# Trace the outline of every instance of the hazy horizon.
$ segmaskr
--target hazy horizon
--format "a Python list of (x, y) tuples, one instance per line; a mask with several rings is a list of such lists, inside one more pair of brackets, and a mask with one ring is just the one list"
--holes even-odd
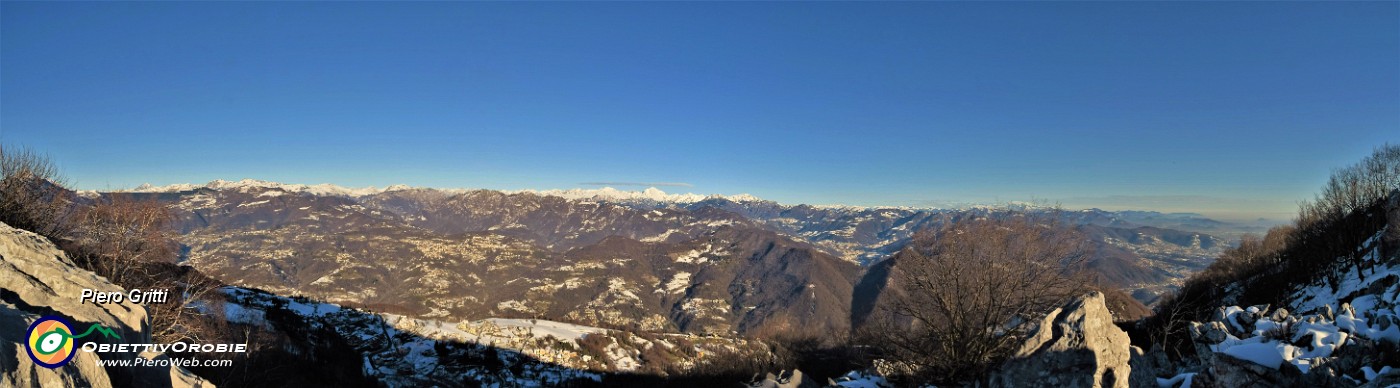
[[(656, 190), (668, 196), (684, 196), (688, 195), (734, 197), (739, 196), (752, 196), (758, 199), (776, 202), (783, 205), (841, 206), (944, 209), (952, 209), (982, 206), (1002, 206), (1016, 204), (1027, 204), (1037, 206), (1061, 207), (1070, 210), (1098, 209), (1108, 211), (1151, 211), (1167, 214), (1192, 214), (1245, 226), (1269, 226), (1288, 222), (1297, 212), (1291, 211), (1268, 214), (1245, 213), (1229, 211), (1227, 207), (1238, 203), (1222, 198), (1192, 197), (1118, 198), (1108, 197), (1070, 198), (1055, 200), (1040, 198), (1012, 199), (997, 199), (986, 201), (966, 201), (931, 199), (899, 204), (885, 203), (817, 203), (784, 201), (755, 195), (747, 192), (720, 193), (695, 191), (687, 184), (668, 182), (583, 182), (573, 187), (527, 188), (469, 187), (460, 186), (448, 187), (408, 185), (403, 183), (380, 185), (350, 186), (327, 182), (317, 182), (273, 181), (247, 177), (238, 179), (218, 179), (202, 182), (185, 182), (162, 184), (145, 183), (129, 187), (77, 188), (84, 191), (113, 192), (169, 189), (183, 185), (202, 187), (218, 181), (235, 184), (243, 180), (252, 180), (274, 184), (312, 186), (331, 185), (350, 190), (362, 190), (366, 189), (383, 190), (396, 186), (442, 190), (493, 190), (505, 192), (530, 192), (546, 194), (576, 190), (592, 194), (608, 189), (632, 193), (643, 193), (649, 190)], [(1154, 201), (1160, 205), (1143, 207), (1137, 200)], [(1204, 203), (1222, 207), (1215, 208)]]
[(891, 206), (1043, 200), (1074, 208), (1198, 213), (1224, 220), (1285, 220), (1324, 183), (1330, 171), (1352, 163), (1400, 133), (1400, 3), (279, 3), (73, 3), (1, 2), (0, 22), (0, 143), (27, 146), (51, 156), (78, 190), (100, 190), (252, 178), (286, 183), (493, 189), (646, 188), (705, 194), (746, 193), (783, 203)]

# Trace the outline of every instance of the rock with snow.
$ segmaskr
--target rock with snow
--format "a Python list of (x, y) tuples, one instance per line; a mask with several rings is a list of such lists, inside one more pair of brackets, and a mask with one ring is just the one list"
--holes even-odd
[(1368, 367), (1363, 368), (1364, 376), (1368, 381), (1364, 384), (1360, 386), (1363, 388), (1371, 388), (1392, 387), (1400, 384), (1400, 368), (1394, 368), (1387, 366), (1378, 371)]
[(1190, 332), (1194, 341), (1209, 344), (1217, 344), (1222, 342), (1230, 335), (1227, 329), (1223, 323), (1216, 321), (1202, 323), (1192, 322)]
[[(1193, 382), (1193, 386), (1238, 388), (1243, 387), (1278, 387), (1293, 386), (1293, 383), (1301, 381), (1301, 372), (1291, 364), (1279, 362), (1280, 368), (1273, 368), (1251, 361), (1241, 359), (1228, 354), (1221, 354), (1214, 358), (1207, 372), (1196, 376)], [(1261, 352), (1256, 357), (1268, 357)]]
[(826, 386), (830, 387), (851, 388), (889, 388), (894, 386), (889, 381), (880, 375), (859, 371), (852, 371), (843, 376), (833, 379), (828, 379)]
[(103, 343), (152, 343), (148, 316), (144, 308), (130, 303), (112, 303), (100, 305), (79, 303), (79, 297), (85, 288), (101, 292), (124, 292), (121, 288), (90, 272), (77, 267), (60, 250), (44, 237), (0, 223), (0, 294), (5, 296), (0, 304), (0, 376), (0, 387), (111, 387), (114, 379), (127, 385), (149, 387), (213, 387), (213, 385), (179, 367), (141, 366), (105, 369), (97, 365), (99, 358), (119, 359), (115, 357), (156, 359), (164, 356), (159, 354), (111, 353), (92, 353), (75, 349), (76, 355), (62, 367), (51, 369), (34, 364), (22, 342), (27, 341), (28, 327), (40, 317), (54, 315), (67, 319), (75, 332), (97, 325), (112, 329), (119, 338), (107, 338), (99, 334), (82, 340)]
[(791, 372), (783, 371), (776, 376), (772, 373), (767, 373), (763, 379), (748, 385), (753, 388), (816, 388), (822, 385), (799, 370), (794, 369)]
[(1329, 320), (1333, 319), (1333, 313), (1332, 309), (1330, 305), (1323, 305), (1315, 312), (1323, 318)]
[(994, 373), (990, 380), (992, 387), (1128, 387), (1131, 369), (1129, 337), (1127, 333), (1115, 326), (1102, 293), (1094, 292), (1075, 299), (1047, 315), (1033, 334), (1015, 354), (1015, 356)]

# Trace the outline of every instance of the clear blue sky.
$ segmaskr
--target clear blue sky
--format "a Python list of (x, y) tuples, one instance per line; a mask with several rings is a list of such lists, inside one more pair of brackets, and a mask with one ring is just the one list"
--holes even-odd
[(789, 203), (902, 205), (1042, 199), (1077, 206), (1201, 212), (1227, 217), (1287, 216), (1298, 200), (1311, 195), (1332, 168), (1354, 162), (1385, 141), (1400, 142), (1400, 2), (942, 3), (34, 3), (0, 2), (0, 141), (50, 153), (78, 188), (103, 189), (248, 177), (286, 182), (514, 189), (587, 187), (586, 182), (679, 182), (691, 187), (662, 187), (670, 192), (748, 193)]

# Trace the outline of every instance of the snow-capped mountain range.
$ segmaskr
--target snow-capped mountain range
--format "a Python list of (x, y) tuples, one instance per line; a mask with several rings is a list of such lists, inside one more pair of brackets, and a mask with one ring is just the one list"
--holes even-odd
[[(692, 205), (703, 202), (720, 200), (738, 203), (754, 203), (787, 207), (802, 206), (817, 209), (833, 209), (857, 211), (880, 210), (963, 210), (985, 211), (1014, 210), (1022, 211), (1052, 209), (1051, 205), (1037, 202), (1011, 201), (1001, 203), (949, 202), (926, 206), (897, 206), (893, 205), (863, 206), (843, 204), (785, 204), (746, 193), (730, 194), (669, 193), (654, 186), (641, 190), (624, 190), (611, 187), (594, 188), (493, 190), (508, 194), (521, 193), (557, 197), (571, 200), (602, 201), (642, 207), (659, 207)], [(362, 197), (388, 192), (419, 189), (451, 194), (459, 194), (487, 189), (422, 187), (399, 184), (387, 186), (347, 187), (329, 183), (313, 184), (292, 184), (246, 178), (235, 181), (217, 179), (204, 184), (184, 183), (156, 186), (146, 183), (131, 189), (115, 191), (137, 193), (175, 193), (200, 189), (222, 190), (229, 189), (243, 190), (274, 189), (289, 193), (302, 193), (321, 196)], [(1151, 211), (1104, 211), (1097, 209), (1083, 209), (1088, 212), (1112, 213), (1121, 218), (1137, 224), (1157, 226), (1168, 223), (1175, 227), (1230, 236), (1236, 235), (1242, 231), (1263, 232), (1255, 226), (1226, 224), (1195, 213), (1162, 213)], [(91, 197), (101, 194), (96, 191), (80, 191), (82, 195)]]
[[(809, 321), (793, 303), (804, 298), (821, 310), (838, 311), (850, 305), (850, 290), (863, 267), (896, 253), (919, 231), (960, 216), (994, 216), (999, 208), (975, 207), (962, 210), (906, 208), (786, 205), (748, 195), (670, 194), (656, 188), (629, 192), (616, 188), (512, 191), (416, 188), (405, 186), (350, 188), (329, 184), (305, 185), (246, 179), (158, 187), (146, 185), (127, 191), (172, 204), (189, 263), (229, 283), (350, 303), (414, 307), (401, 313), (427, 318), (514, 315), (549, 317), (612, 327), (641, 327), (699, 332), (748, 332), (768, 325), (798, 323), (810, 327), (846, 327), (843, 321)], [(1105, 278), (1148, 301), (1177, 278), (1206, 264), (1227, 243), (1211, 234), (1165, 228), (1129, 221), (1158, 219), (1099, 211), (1065, 211), (1065, 222), (1086, 228), (1104, 247), (1097, 263)], [(797, 283), (777, 282), (767, 277), (775, 274)], [(814, 286), (817, 295), (794, 291)], [(747, 290), (739, 298), (729, 293), (734, 289)], [(748, 312), (758, 305), (766, 314)], [(521, 279), (505, 285), (500, 279)]]
[[(202, 185), (189, 183), (154, 186), (148, 183), (126, 191), (137, 193), (172, 193), (195, 190), (201, 188), (218, 190), (231, 189), (278, 189), (286, 192), (328, 196), (359, 197), (388, 192), (420, 188), (401, 184), (392, 185), (382, 188), (372, 186), (356, 188), (346, 187), (327, 183), (310, 185), (304, 184), (288, 184), (263, 180), (247, 179), (232, 181), (218, 179)], [(638, 191), (621, 190), (611, 187), (591, 189), (506, 190), (501, 191), (509, 194), (518, 193), (527, 193), (545, 196), (552, 196), (574, 200), (625, 201), (648, 201), (664, 203), (685, 204), (720, 198), (736, 202), (763, 201), (761, 198), (748, 194), (722, 195), (718, 194), (668, 193), (655, 187), (651, 187)], [(429, 188), (438, 191), (455, 194), (476, 190), (463, 188)]]

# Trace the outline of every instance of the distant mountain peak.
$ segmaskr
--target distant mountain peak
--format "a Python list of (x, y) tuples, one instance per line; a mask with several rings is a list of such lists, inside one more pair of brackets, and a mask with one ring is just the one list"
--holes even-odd
[(349, 188), (328, 183), (312, 185), (300, 184), (290, 184), (254, 179), (245, 179), (234, 181), (217, 179), (201, 185), (187, 183), (162, 186), (153, 186), (147, 182), (129, 191), (140, 193), (168, 193), (194, 190), (202, 188), (218, 190), (276, 189), (288, 192), (305, 193), (319, 195), (348, 196), (352, 197), (375, 194), (386, 191), (399, 190), (409, 188), (404, 185), (396, 185), (381, 189), (372, 186), (360, 188)]
[(611, 187), (604, 187), (597, 189), (562, 189), (540, 190), (519, 190), (511, 193), (527, 193), (544, 196), (553, 196), (573, 200), (590, 200), (616, 202), (637, 201), (646, 201), (667, 203), (686, 204), (694, 203), (712, 199), (723, 199), (735, 202), (757, 202), (765, 200), (749, 194), (724, 195), (714, 194), (706, 195), (691, 193), (670, 194), (656, 187), (649, 187), (640, 191), (633, 191), (621, 190)]
[[(288, 184), (256, 179), (247, 178), (236, 181), (217, 179), (202, 185), (187, 183), (155, 186), (147, 182), (127, 191), (138, 193), (173, 193), (199, 189), (230, 190), (273, 189), (288, 192), (330, 196), (358, 197), (388, 192), (426, 189), (452, 193), (469, 191), (464, 189), (427, 188), (398, 184), (380, 188), (374, 186), (351, 188), (327, 183), (311, 185), (303, 184)], [(620, 190), (612, 187), (603, 187), (596, 189), (561, 189), (500, 191), (508, 194), (525, 193), (543, 196), (553, 196), (573, 200), (583, 200), (617, 202), (629, 202), (644, 201), (658, 203), (689, 204), (709, 200), (720, 199), (742, 203), (767, 201), (759, 197), (745, 193), (733, 195), (683, 193), (671, 194), (653, 186), (639, 191)]]

